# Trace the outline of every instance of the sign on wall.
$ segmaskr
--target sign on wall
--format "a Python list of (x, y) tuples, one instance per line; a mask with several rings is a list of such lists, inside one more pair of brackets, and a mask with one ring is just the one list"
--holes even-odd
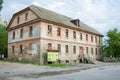
[(56, 62), (58, 59), (58, 52), (48, 52), (48, 57), (47, 58), (48, 62)]

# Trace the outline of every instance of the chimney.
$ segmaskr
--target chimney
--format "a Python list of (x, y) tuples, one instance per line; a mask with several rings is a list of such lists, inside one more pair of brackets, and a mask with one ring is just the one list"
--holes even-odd
[(79, 27), (80, 27), (80, 20), (79, 19), (75, 19), (70, 21), (72, 22), (72, 23)]

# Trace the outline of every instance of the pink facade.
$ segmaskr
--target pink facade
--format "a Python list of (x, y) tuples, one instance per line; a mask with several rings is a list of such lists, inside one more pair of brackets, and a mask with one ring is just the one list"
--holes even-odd
[[(46, 56), (49, 45), (50, 43), (51, 45), (51, 49), (54, 50), (58, 50), (58, 46), (60, 49), (59, 56), (59, 60), (62, 62), (66, 62), (66, 60), (70, 62), (77, 61), (79, 60), (79, 57), (84, 57), (95, 60), (101, 60), (102, 58), (102, 36), (97, 34), (92, 33), (87, 31), (79, 30), (75, 28), (72, 28), (68, 26), (64, 26), (53, 22), (41, 20), (39, 18), (33, 11), (28, 8), (25, 9), (15, 14), (14, 15), (8, 27), (8, 59), (11, 59), (21, 61), (27, 61), (40, 64), (47, 62)], [(49, 25), (51, 29), (50, 30), (52, 32), (49, 32), (49, 27)], [(65, 48), (67, 44), (68, 49)], [(27, 21), (26, 18), (26, 12), (27, 14)], [(68, 33), (68, 34), (67, 33), (66, 31), (67, 29)], [(68, 36), (67, 38), (66, 35), (67, 34)], [(65, 51), (68, 50), (67, 53)], [(19, 16), (19, 20), (18, 19)], [(17, 22), (19, 21), (19, 23)], [(22, 32), (21, 30), (22, 28)], [(22, 38), (21, 36), (22, 34)]]

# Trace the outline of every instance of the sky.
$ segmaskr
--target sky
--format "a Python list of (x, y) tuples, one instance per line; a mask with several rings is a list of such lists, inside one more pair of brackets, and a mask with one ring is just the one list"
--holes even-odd
[(13, 14), (33, 4), (53, 11), (64, 15), (70, 17), (74, 19), (78, 19), (79, 18), (81, 22), (82, 22), (94, 28), (104, 35), (106, 35), (106, 32), (111, 29), (116, 28), (118, 28), (120, 31), (120, 0), (4, 0), (3, 7), (2, 11), (0, 13), (3, 19), (11, 19)]

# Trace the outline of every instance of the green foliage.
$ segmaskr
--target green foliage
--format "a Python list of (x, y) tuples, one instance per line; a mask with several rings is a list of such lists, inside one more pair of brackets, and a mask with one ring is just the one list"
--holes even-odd
[(8, 34), (6, 28), (7, 27), (1, 24), (0, 25), (0, 54), (5, 54), (6, 58), (7, 56), (7, 44), (8, 42), (7, 43), (8, 39)]
[(109, 30), (107, 33), (107, 35), (108, 39), (105, 41), (104, 50), (104, 56), (109, 57), (113, 57), (117, 60), (119, 60), (120, 54), (120, 31), (119, 33), (118, 29), (114, 28), (113, 30)]
[(0, 0), (0, 10), (1, 12), (3, 0)]

